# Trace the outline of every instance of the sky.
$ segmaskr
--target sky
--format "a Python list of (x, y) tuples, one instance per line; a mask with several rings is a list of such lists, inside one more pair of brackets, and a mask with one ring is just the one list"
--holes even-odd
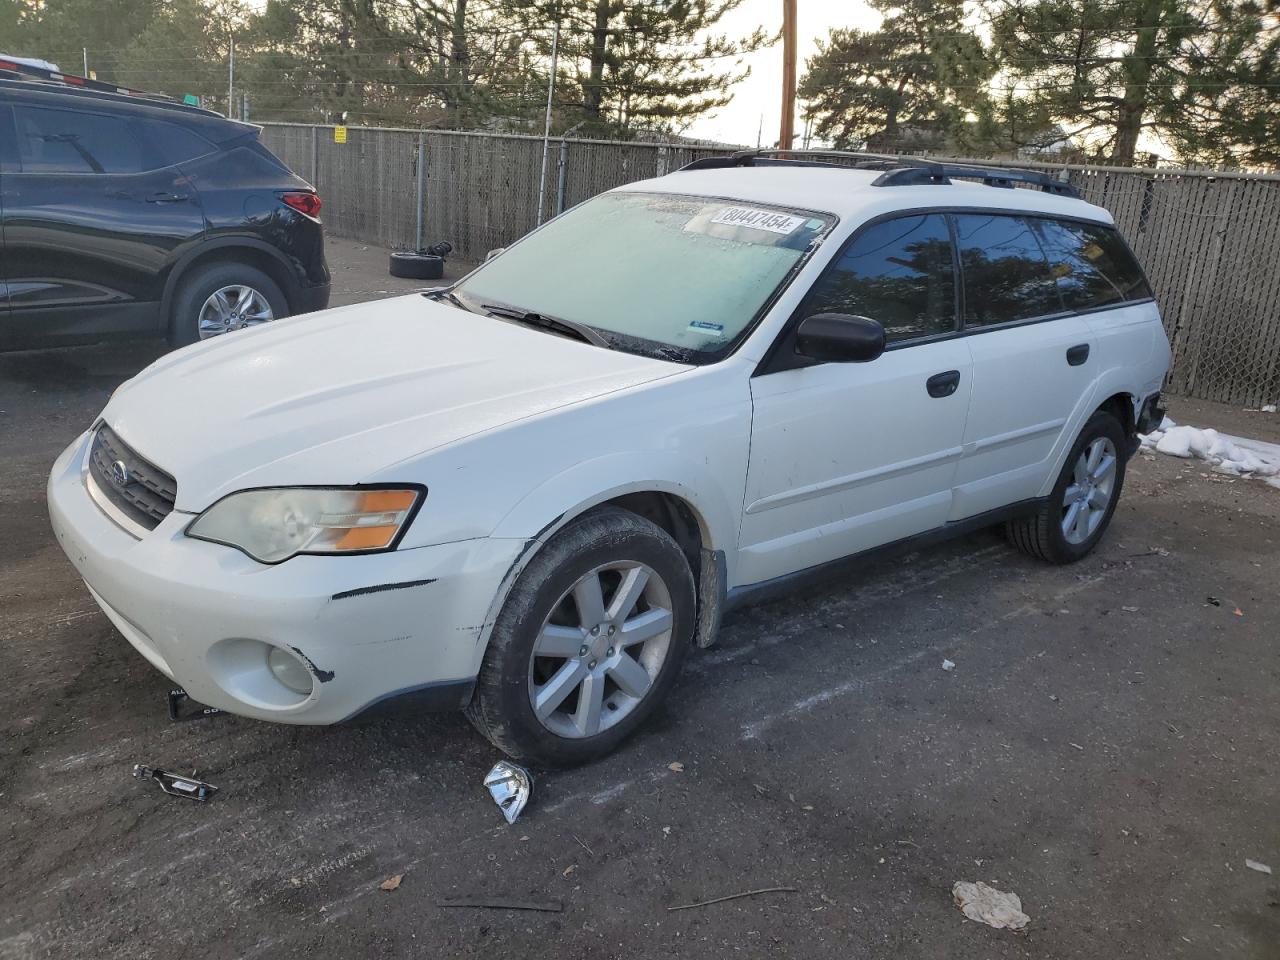
[[(782, 45), (780, 41), (744, 59), (752, 74), (733, 88), (733, 99), (730, 104), (698, 119), (684, 132), (687, 136), (751, 146), (755, 145), (763, 114), (763, 140), (766, 145), (777, 141), (780, 121), (782, 70)], [(880, 17), (861, 0), (798, 0), (798, 37), (797, 78), (803, 76), (805, 59), (815, 53), (817, 39), (826, 37), (832, 27), (875, 28)], [(761, 24), (770, 32), (781, 30), (783, 0), (744, 0), (742, 5), (723, 19), (717, 32), (733, 37), (746, 36)], [(795, 122), (797, 138), (803, 132), (798, 110)]]

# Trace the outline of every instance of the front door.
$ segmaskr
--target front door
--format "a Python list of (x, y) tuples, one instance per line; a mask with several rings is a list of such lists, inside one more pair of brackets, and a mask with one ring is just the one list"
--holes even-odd
[(5, 175), (3, 219), (13, 335), (44, 339), (73, 334), (160, 329), (159, 305), (164, 279), (176, 246), (202, 234), (205, 222), (196, 193), (177, 166), (166, 166), (151, 138), (141, 134), (135, 122), (119, 115), (19, 104), (12, 107), (20, 171)]
[(971, 362), (966, 339), (958, 337), (952, 245), (945, 216), (912, 215), (881, 221), (859, 231), (815, 285), (794, 319), (830, 312), (869, 316), (885, 325), (888, 348), (872, 362), (798, 365), (790, 334), (784, 334), (773, 357), (752, 380), (752, 438), (735, 586), (761, 582), (941, 526), (948, 516), (972, 387)]

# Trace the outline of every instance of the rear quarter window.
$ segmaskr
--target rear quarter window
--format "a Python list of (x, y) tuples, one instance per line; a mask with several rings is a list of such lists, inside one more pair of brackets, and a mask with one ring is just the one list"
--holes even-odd
[(141, 121), (142, 132), (149, 139), (165, 165), (173, 165), (203, 157), (217, 151), (217, 146), (201, 135), (178, 124), (157, 120)]
[(1151, 291), (1139, 265), (1115, 229), (1104, 225), (1041, 218), (1036, 224), (1066, 309), (1089, 310), (1152, 297)]
[(1034, 319), (1064, 312), (1056, 283), (1037, 234), (1028, 218), (1002, 214), (962, 214), (955, 217), (958, 248), (964, 275), (964, 322), (967, 327), (985, 326)]

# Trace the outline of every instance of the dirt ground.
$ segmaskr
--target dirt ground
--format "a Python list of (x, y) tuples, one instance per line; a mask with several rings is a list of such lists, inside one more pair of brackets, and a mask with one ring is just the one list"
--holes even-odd
[[(578, 957), (1015, 958), (1280, 958), (1280, 489), (1210, 474), (1202, 464), (1143, 455), (1134, 460), (1112, 531), (1095, 554), (1074, 567), (1049, 568), (1012, 552), (991, 532), (895, 560), (731, 618), (717, 648), (696, 654), (658, 721), (615, 755), (584, 770), (536, 774), (535, 798), (521, 821), (506, 827), (480, 782), (498, 755), (456, 715), (328, 728), (293, 728), (228, 717), (172, 725), (164, 712), (168, 682), (131, 649), (95, 607), (49, 533), (43, 482), (55, 454), (93, 419), (112, 389), (160, 350), (143, 344), (0, 355), (0, 676), (0, 958)], [(1022, 934), (965, 921), (950, 896), (956, 880), (982, 880), (1019, 895), (1032, 921)], [(333, 241), (337, 304), (413, 288), (385, 276), (385, 251)], [(129, 775), (136, 762), (196, 773), (222, 789), (205, 805), (171, 798)], [(562, 913), (441, 907), (450, 896), (562, 901)], [(1242, 433), (1235, 411), (1174, 401), (1173, 418)], [(673, 912), (672, 907), (770, 886), (791, 889)], [(1246, 857), (1272, 865), (1272, 876), (1245, 867)], [(378, 884), (403, 873), (393, 893)]]

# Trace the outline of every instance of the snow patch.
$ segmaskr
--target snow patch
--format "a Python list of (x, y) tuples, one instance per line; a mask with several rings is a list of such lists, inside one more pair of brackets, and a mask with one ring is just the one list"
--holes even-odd
[(1158, 429), (1149, 434), (1139, 436), (1142, 448), (1164, 454), (1185, 459), (1194, 457), (1207, 461), (1215, 472), (1238, 477), (1261, 479), (1280, 490), (1280, 445), (1220, 433), (1212, 428), (1203, 429), (1177, 424), (1166, 416)]

